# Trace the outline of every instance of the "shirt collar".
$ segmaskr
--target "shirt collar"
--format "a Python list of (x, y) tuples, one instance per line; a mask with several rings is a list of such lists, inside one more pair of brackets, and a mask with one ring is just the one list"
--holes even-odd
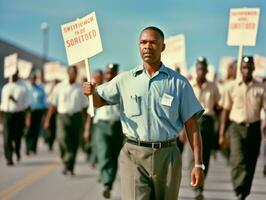
[[(133, 72), (133, 76), (135, 77), (143, 72), (145, 71), (143, 70), (145, 70), (143, 65), (140, 65), (134, 69)], [(167, 67), (162, 63), (158, 71), (159, 73), (163, 73), (167, 75), (168, 76), (170, 75)]]
[[(193, 79), (193, 82), (192, 80), (191, 84), (193, 87), (198, 87), (198, 85), (196, 79), (197, 78)], [(202, 89), (206, 88), (208, 84), (208, 80), (206, 80), (202, 85)]]
[[(244, 83), (242, 79), (238, 80), (237, 82), (239, 86), (243, 84)], [(251, 86), (257, 81), (253, 79), (252, 80), (248, 85), (249, 86)]]

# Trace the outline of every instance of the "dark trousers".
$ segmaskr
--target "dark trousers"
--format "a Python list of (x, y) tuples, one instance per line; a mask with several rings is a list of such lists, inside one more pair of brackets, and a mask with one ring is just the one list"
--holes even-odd
[(94, 146), (100, 172), (101, 182), (105, 185), (109, 186), (111, 189), (115, 179), (117, 171), (118, 165), (118, 159), (119, 153), (122, 147), (123, 142), (123, 138), (122, 129), (120, 121), (113, 122), (103, 121), (99, 121), (99, 122), (95, 124), (94, 135), (93, 134), (94, 139), (94, 143), (98, 145)]
[(230, 152), (231, 173), (234, 190), (237, 196), (241, 195), (246, 198), (250, 192), (251, 188), (257, 160), (259, 153), (260, 149), (261, 139), (260, 122), (256, 122), (248, 126), (243, 125), (234, 123), (231, 123), (229, 127), (230, 141), (230, 146), (231, 154)]
[(56, 113), (55, 113), (51, 116), (49, 129), (46, 133), (45, 131), (45, 141), (48, 145), (49, 146), (49, 150), (52, 150), (53, 148), (54, 142), (56, 138)]
[[(203, 162), (203, 163), (205, 166), (204, 174), (206, 178), (208, 172), (210, 159), (211, 153), (212, 148), (213, 150), (215, 139), (214, 120), (215, 119), (211, 116), (203, 115), (199, 120), (199, 126), (201, 134), (202, 144)], [(197, 194), (202, 192), (204, 188), (203, 187), (195, 188), (194, 190), (196, 194), (197, 196)], [(191, 160), (191, 168), (195, 167), (194, 166), (194, 160)]]
[(80, 140), (83, 123), (82, 114), (82, 112), (79, 112), (72, 115), (64, 114), (57, 114), (57, 125), (56, 129), (58, 138), (59, 145), (61, 157), (64, 164), (65, 169), (72, 171), (74, 170), (74, 168), (76, 157), (77, 152)]
[(13, 161), (12, 157), (14, 149), (18, 159), (20, 159), (21, 137), (22, 139), (23, 132), (25, 125), (25, 112), (21, 112), (11, 113), (7, 112), (5, 113), (4, 114), (4, 132), (3, 137), (4, 135), (4, 152), (7, 162), (13, 162)]
[(205, 166), (205, 168), (204, 173), (206, 177), (208, 172), (209, 167), (209, 163), (210, 159), (211, 151), (213, 149), (215, 140), (214, 141), (215, 136), (214, 125), (214, 121), (213, 117), (209, 116), (202, 116), (199, 121), (199, 125), (202, 139), (203, 153), (203, 162)]
[(37, 149), (37, 144), (39, 136), (40, 130), (41, 125), (43, 116), (45, 112), (44, 108), (39, 110), (32, 110), (31, 113), (31, 122), (30, 126), (27, 131), (26, 136), (26, 151), (28, 152), (32, 151), (32, 152), (36, 153)]

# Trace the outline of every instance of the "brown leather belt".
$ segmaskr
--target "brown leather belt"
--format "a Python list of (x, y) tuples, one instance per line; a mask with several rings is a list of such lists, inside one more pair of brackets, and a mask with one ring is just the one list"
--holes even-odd
[(140, 141), (135, 139), (127, 138), (127, 140), (126, 141), (131, 144), (133, 144), (139, 146), (147, 147), (157, 149), (168, 147), (172, 146), (172, 145), (176, 144), (176, 139), (167, 140), (167, 141), (156, 142), (152, 142)]

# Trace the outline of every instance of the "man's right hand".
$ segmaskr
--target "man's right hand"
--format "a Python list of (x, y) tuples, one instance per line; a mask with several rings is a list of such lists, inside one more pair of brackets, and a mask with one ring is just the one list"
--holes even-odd
[(224, 148), (225, 144), (225, 138), (224, 134), (220, 134), (219, 139), (219, 144), (221, 148)]
[(96, 86), (96, 83), (86, 82), (84, 82), (83, 85), (83, 94), (87, 96), (92, 95)]

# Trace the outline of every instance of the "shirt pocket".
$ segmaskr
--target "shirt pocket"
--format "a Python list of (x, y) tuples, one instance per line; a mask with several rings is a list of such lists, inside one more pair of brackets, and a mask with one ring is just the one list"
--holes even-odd
[(141, 115), (141, 96), (133, 95), (129, 95), (131, 96), (127, 97), (125, 104), (125, 113), (128, 117), (132, 117)]
[(159, 100), (158, 104), (159, 105), (155, 106), (155, 109), (157, 113), (156, 113), (159, 117), (167, 119), (170, 119), (171, 117), (171, 113), (174, 111), (170, 109), (174, 108), (173, 107), (173, 104), (175, 104), (174, 99), (173, 102), (172, 101), (171, 105), (167, 106), (169, 105), (163, 105), (162, 103), (162, 99), (164, 98), (160, 97)]

